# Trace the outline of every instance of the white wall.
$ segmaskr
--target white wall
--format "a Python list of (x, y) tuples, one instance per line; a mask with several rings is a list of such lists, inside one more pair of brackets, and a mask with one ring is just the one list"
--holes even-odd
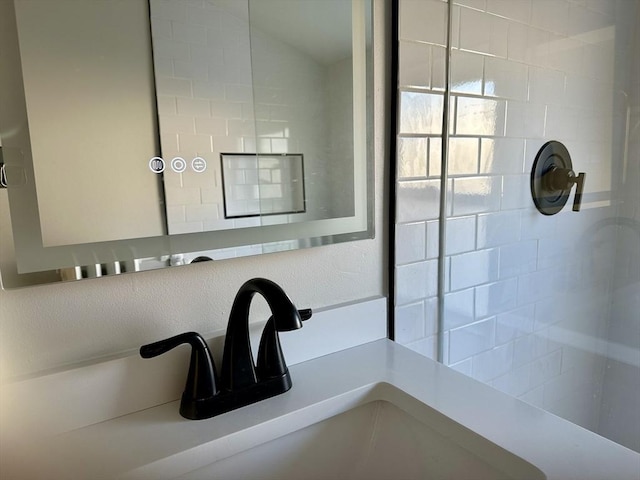
[[(622, 160), (618, 140), (618, 68), (624, 68), (633, 57), (616, 63), (616, 40), (627, 35), (631, 24), (616, 21), (634, 13), (638, 2), (559, 0), (463, 0), (454, 2), (452, 24), (452, 105), (449, 165), (445, 315), (445, 362), (458, 370), (591, 429), (598, 430), (605, 364), (606, 342), (616, 237), (605, 232), (596, 236), (593, 230), (600, 220), (613, 216), (614, 182)], [(400, 0), (400, 119), (398, 141), (397, 311), (396, 338), (413, 349), (433, 357), (435, 346), (440, 159), (446, 22), (446, 2), (434, 0)], [(538, 149), (548, 140), (562, 141), (571, 152), (575, 171), (587, 173), (582, 211), (574, 214), (569, 203), (560, 214), (547, 218), (534, 209), (529, 186), (530, 169)]]
[(383, 213), (386, 200), (384, 184), (386, 152), (385, 135), (385, 77), (386, 73), (385, 2), (374, 2), (375, 112), (375, 163), (376, 167), (375, 206), (376, 239), (246, 258), (204, 263), (161, 270), (0, 292), (0, 361), (2, 378), (36, 373), (46, 369), (137, 348), (144, 343), (189, 330), (205, 333), (225, 328), (235, 292), (244, 281), (256, 276), (263, 276), (278, 282), (298, 306), (318, 308), (386, 294), (385, 269), (385, 225)]

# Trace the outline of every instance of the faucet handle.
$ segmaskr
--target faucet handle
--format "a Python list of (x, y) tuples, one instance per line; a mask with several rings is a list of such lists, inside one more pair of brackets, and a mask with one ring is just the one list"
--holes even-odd
[(140, 347), (140, 355), (144, 358), (152, 358), (162, 354), (180, 345), (187, 343), (192, 346), (190, 364), (185, 387), (181, 402), (180, 413), (186, 418), (196, 418), (197, 402), (214, 397), (218, 392), (216, 381), (217, 377), (213, 358), (205, 340), (197, 332), (187, 332), (169, 338)]
[[(278, 334), (276, 323), (273, 316), (271, 316), (264, 327), (260, 341), (256, 367), (256, 372), (260, 380), (277, 377), (281, 377), (287, 373), (287, 367), (281, 347)], [(302, 321), (308, 320), (312, 315), (312, 309), (300, 309), (298, 313)]]

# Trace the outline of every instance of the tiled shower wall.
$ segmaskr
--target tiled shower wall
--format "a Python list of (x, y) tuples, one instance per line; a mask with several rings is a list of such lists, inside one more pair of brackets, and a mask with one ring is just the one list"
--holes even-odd
[[(169, 233), (183, 233), (255, 226), (265, 223), (280, 223), (293, 217), (297, 220), (324, 218), (334, 213), (325, 211), (331, 197), (328, 185), (345, 177), (339, 170), (324, 167), (326, 159), (339, 157), (341, 152), (333, 149), (328, 136), (330, 126), (352, 112), (340, 102), (338, 110), (330, 108), (331, 87), (337, 71), (349, 83), (352, 69), (340, 69), (338, 65), (323, 65), (288, 44), (253, 28), (250, 34), (248, 1), (222, 2), (199, 0), (151, 0), (151, 10), (162, 151), (166, 161), (179, 155), (189, 162), (197, 155), (207, 160), (207, 171), (195, 174), (188, 165), (186, 172), (174, 173), (168, 165), (164, 176)], [(307, 213), (297, 215), (224, 219), (220, 158), (222, 153), (291, 153), (304, 155)], [(259, 203), (260, 197), (249, 199)]]
[[(634, 56), (622, 45), (630, 41), (637, 1), (537, 0), (468, 0), (454, 2), (452, 15), (451, 100), (448, 185), (444, 336), (444, 362), (460, 371), (593, 430), (598, 430), (605, 360), (616, 232), (593, 236), (599, 221), (615, 215), (614, 196), (624, 154), (618, 134), (625, 128), (620, 109), (621, 83)], [(435, 357), (439, 195), (448, 3), (436, 0), (399, 0), (399, 116), (397, 161), (396, 276), (396, 340), (428, 356)], [(558, 215), (547, 217), (536, 211), (530, 195), (529, 175), (537, 150), (548, 140), (562, 141), (571, 152), (575, 171), (587, 173), (582, 211), (572, 213), (570, 204)]]

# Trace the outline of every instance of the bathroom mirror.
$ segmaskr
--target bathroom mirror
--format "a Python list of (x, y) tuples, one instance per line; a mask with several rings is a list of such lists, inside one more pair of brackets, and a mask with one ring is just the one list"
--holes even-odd
[[(371, 0), (13, 0), (0, 2), (0, 137), (7, 187), (0, 190), (0, 264), (3, 288), (62, 280), (86, 278), (188, 263), (197, 257), (216, 260), (373, 237), (371, 132), (372, 119)], [(246, 160), (225, 177), (223, 160), (236, 157)], [(233, 216), (224, 205), (237, 207)]]

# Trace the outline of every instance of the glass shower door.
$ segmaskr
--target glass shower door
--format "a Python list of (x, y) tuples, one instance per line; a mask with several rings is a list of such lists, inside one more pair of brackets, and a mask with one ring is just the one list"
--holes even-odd
[[(396, 241), (396, 340), (435, 358), (435, 343), (416, 336), (414, 315), (421, 314), (433, 333), (440, 335), (444, 364), (640, 452), (640, 215), (639, 84), (640, 30), (639, 1), (585, 2), (567, 0), (504, 2), (452, 2), (450, 23), (441, 2), (400, 0), (398, 182)], [(405, 80), (414, 78), (416, 67), (402, 61), (430, 42), (418, 36), (419, 29), (438, 31), (450, 24), (450, 80), (448, 92), (450, 104), (447, 136), (440, 129), (427, 138), (427, 173), (440, 181), (442, 165), (446, 165), (447, 195), (442, 284), (441, 329), (436, 333), (437, 296), (427, 267), (414, 276), (424, 279), (424, 289), (405, 274), (437, 255), (441, 224), (438, 214), (438, 199), (423, 194), (403, 197), (405, 188), (404, 172), (423, 171), (424, 155), (417, 149), (408, 156), (404, 146), (413, 109), (426, 109), (403, 93), (416, 88)], [(571, 188), (565, 208), (552, 215), (540, 213), (533, 202), (530, 184), (532, 166), (540, 149), (549, 141), (560, 141), (569, 152), (575, 173), (585, 172), (584, 193), (579, 211), (572, 210), (576, 187)], [(432, 55), (421, 59), (433, 72), (444, 67), (431, 44)], [(406, 256), (424, 245), (424, 255), (420, 262)], [(425, 207), (416, 213), (414, 196), (420, 198)], [(438, 141), (445, 140), (445, 148), (438, 152)]]

